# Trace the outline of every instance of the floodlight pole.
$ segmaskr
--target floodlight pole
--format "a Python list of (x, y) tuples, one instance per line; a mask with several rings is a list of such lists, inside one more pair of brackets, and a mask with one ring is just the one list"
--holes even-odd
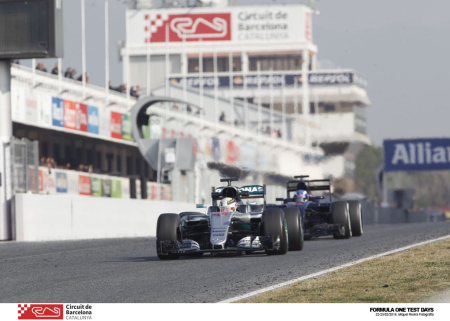
[(0, 60), (0, 240), (8, 240), (12, 238), (11, 214), (10, 207), (12, 195), (11, 173), (8, 167), (10, 167), (10, 156), (6, 154), (9, 152), (9, 145), (12, 134), (11, 101), (11, 61), (9, 60)]
[(81, 79), (82, 77), (83, 94), (83, 98), (85, 98), (86, 94), (86, 76), (85, 78), (86, 72), (86, 47), (85, 26), (85, 0), (81, 0), (81, 14), (82, 40), (82, 72)]
[(106, 106), (108, 102), (109, 90), (109, 77), (110, 79), (109, 72), (109, 19), (108, 14), (109, 16), (108, 0), (105, 0), (105, 93), (106, 91), (105, 100)]

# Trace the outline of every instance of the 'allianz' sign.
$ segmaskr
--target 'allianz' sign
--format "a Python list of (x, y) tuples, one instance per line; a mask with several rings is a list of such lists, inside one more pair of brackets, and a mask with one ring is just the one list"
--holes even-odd
[(384, 163), (386, 171), (401, 171), (424, 170), (443, 170), (450, 169), (450, 138), (440, 138), (432, 139), (413, 139), (391, 140), (384, 140)]

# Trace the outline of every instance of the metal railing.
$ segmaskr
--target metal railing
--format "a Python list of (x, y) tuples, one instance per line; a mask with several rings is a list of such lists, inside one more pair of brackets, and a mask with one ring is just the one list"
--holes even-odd
[(25, 193), (29, 191), (35, 193), (39, 193), (39, 173), (38, 169), (39, 165), (39, 156), (38, 141), (31, 141), (25, 138), (20, 139), (13, 137), (11, 140), (11, 148), (12, 178), (13, 176), (12, 185), (13, 192)]

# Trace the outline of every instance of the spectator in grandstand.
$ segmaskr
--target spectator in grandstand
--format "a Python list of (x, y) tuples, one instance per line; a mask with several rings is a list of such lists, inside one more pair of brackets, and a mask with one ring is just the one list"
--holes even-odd
[(132, 86), (130, 89), (130, 96), (137, 98), (139, 98), (139, 92), (138, 94), (139, 88), (138, 84), (137, 86)]
[(67, 163), (65, 169), (69, 170), (73, 169), (71, 167), (71, 164), (69, 163)]
[(72, 69), (69, 67), (68, 67), (65, 72), (64, 75), (64, 77), (68, 78), (72, 78)]
[(40, 160), (40, 166), (44, 166), (48, 163), (46, 163), (46, 158), (45, 157), (41, 157)]
[(52, 69), (51, 74), (56, 75), (58, 75), (58, 63), (56, 63), (54, 68)]
[(46, 69), (44, 64), (40, 62), (39, 62), (36, 68), (36, 70), (42, 71), (43, 72), (47, 72), (47, 69)]
[(89, 173), (93, 173), (93, 165), (92, 164), (88, 166), (88, 171)]
[(72, 69), (71, 73), (71, 77), (68, 78), (75, 79), (76, 79), (75, 76), (76, 74), (76, 70), (74, 69)]
[(84, 165), (82, 164), (80, 164), (77, 170), (80, 171), (84, 171)]
[(277, 137), (279, 138), (283, 137), (282, 136), (280, 128), (277, 132)]
[(235, 118), (234, 124), (235, 126), (239, 126), (239, 121), (236, 119)]
[(188, 104), (186, 109), (188, 113), (191, 113), (192, 111), (192, 109)]
[(109, 86), (109, 90), (119, 91), (118, 90), (117, 88), (112, 86), (111, 82), (110, 80), (108, 84)]
[(225, 122), (225, 117), (226, 117), (224, 112), (222, 112), (219, 118), (220, 123), (221, 122)]
[[(88, 74), (86, 71), (85, 75), (86, 83), (88, 82)], [(78, 81), (82, 81), (82, 75), (80, 75), (77, 79)]]

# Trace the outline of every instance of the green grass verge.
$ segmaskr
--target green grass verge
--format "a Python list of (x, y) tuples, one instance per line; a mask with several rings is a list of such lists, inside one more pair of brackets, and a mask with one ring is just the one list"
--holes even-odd
[(418, 247), (392, 255), (364, 262), (353, 266), (329, 273), (320, 277), (303, 281), (289, 286), (265, 293), (239, 302), (258, 303), (386, 303), (412, 303), (421, 302), (440, 291), (450, 288), (450, 239)]

